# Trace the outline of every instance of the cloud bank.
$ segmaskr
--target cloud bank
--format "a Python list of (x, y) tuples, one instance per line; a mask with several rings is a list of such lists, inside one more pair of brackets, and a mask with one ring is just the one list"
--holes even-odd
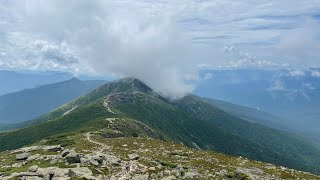
[(315, 1), (272, 1), (261, 1), (257, 3), (249, 1), (236, 2), (227, 0), (221, 1), (197, 1), (193, 0), (175, 1), (150, 1), (138, 0), (134, 1), (126, 0), (117, 1), (53, 0), (43, 1), (33, 0), (0, 1), (0, 69), (7, 69), (62, 70), (80, 74), (112, 75), (117, 77), (130, 76), (138, 78), (142, 80), (162, 94), (173, 99), (178, 98), (192, 91), (195, 82), (199, 79), (198, 72), (201, 66), (216, 68), (235, 68), (256, 67), (263, 68), (281, 66), (285, 64), (313, 66), (319, 65), (319, 53), (315, 53), (320, 45), (319, 32), (313, 28), (319, 27), (319, 20), (316, 13), (320, 11), (320, 3)]

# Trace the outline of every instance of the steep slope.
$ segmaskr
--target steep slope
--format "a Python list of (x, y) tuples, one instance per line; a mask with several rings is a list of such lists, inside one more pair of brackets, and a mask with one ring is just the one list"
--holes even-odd
[(108, 127), (105, 119), (114, 118), (131, 119), (144, 124), (159, 134), (159, 138), (185, 144), (187, 146), (209, 150), (213, 150), (229, 154), (243, 156), (258, 160), (264, 161), (317, 173), (319, 173), (319, 159), (320, 152), (307, 142), (292, 134), (269, 128), (261, 125), (248, 122), (240, 118), (231, 115), (209, 104), (196, 96), (190, 95), (174, 102), (170, 102), (160, 96), (147, 86), (138, 80), (134, 79), (123, 79), (118, 81), (102, 86), (84, 96), (72, 101), (56, 110), (43, 116), (29, 123), (28, 127), (18, 130), (0, 134), (0, 150), (15, 149), (25, 145), (34, 143), (42, 139), (53, 135), (72, 132), (74, 133), (85, 132), (101, 128)]
[(85, 94), (106, 82), (102, 81), (81, 81), (73, 77), (73, 79), (53, 84), (47, 85), (42, 86), (37, 88), (24, 90), (19, 92), (7, 94), (7, 95), (0, 96), (0, 122), (15, 123), (19, 122), (33, 119), (38, 117), (60, 106), (73, 99)]
[(203, 98), (206, 102), (230, 114), (236, 116), (253, 123), (257, 123), (260, 124), (276, 129), (291, 131), (293, 131), (293, 130), (284, 125), (284, 121), (288, 121), (283, 118), (276, 116), (272, 114), (255, 109), (248, 107), (234, 104), (223, 101), (210, 99), (211, 98)]

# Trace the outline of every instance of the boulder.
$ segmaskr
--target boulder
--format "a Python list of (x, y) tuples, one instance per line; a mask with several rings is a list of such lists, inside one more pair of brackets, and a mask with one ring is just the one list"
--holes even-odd
[(131, 160), (138, 160), (139, 159), (139, 155), (134, 153), (133, 154), (129, 154), (128, 156), (130, 161)]
[(30, 155), (30, 153), (23, 153), (21, 154), (17, 154), (16, 156), (16, 160), (26, 160)]
[(10, 166), (16, 168), (18, 167), (21, 167), (25, 164), (22, 162), (18, 162), (13, 164)]
[(118, 157), (111, 155), (106, 155), (105, 158), (107, 162), (114, 165), (118, 165), (121, 161)]
[(34, 154), (36, 155), (30, 155), (27, 159), (27, 161), (32, 161), (40, 157), (40, 155), (38, 154)]
[(103, 159), (102, 156), (96, 155), (95, 155), (90, 158), (98, 162), (99, 163), (103, 163)]
[(55, 152), (63, 150), (64, 149), (60, 146), (62, 145), (54, 145), (52, 146), (43, 146), (42, 149), (45, 150)]
[(134, 180), (149, 180), (149, 175), (145, 174), (147, 175), (136, 175), (131, 179)]
[(66, 149), (62, 151), (61, 156), (63, 157), (67, 156), (70, 152), (68, 149)]
[(196, 172), (187, 172), (185, 173), (183, 178), (186, 179), (193, 179), (198, 177), (200, 175)]
[(99, 162), (93, 159), (92, 158), (89, 162), (93, 165), (98, 166), (99, 164)]
[(31, 176), (38, 176), (38, 174), (30, 172), (18, 172), (20, 173), (15, 172), (10, 175), (12, 177), (16, 177)]
[(37, 172), (36, 172), (39, 176), (44, 177), (67, 177), (68, 175), (68, 170), (66, 169), (61, 169), (57, 167), (50, 167), (46, 168), (38, 168)]
[(40, 168), (36, 165), (31, 166), (28, 170), (28, 172), (34, 172), (32, 173), (36, 172), (38, 172), (36, 171)]
[(38, 176), (25, 176), (21, 177), (21, 180), (43, 180), (43, 178)]
[(172, 175), (161, 179), (162, 180), (175, 180), (176, 178), (176, 177)]
[(68, 155), (66, 156), (65, 157), (65, 158), (69, 164), (75, 163), (79, 163), (81, 162), (80, 157), (80, 155), (74, 151), (70, 151)]
[(79, 177), (92, 176), (92, 172), (89, 168), (85, 167), (80, 167), (78, 168), (70, 168), (68, 174), (71, 177)]

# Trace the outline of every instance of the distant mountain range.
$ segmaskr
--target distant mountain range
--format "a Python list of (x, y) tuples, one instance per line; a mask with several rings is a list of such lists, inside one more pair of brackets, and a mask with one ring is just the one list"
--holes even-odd
[(304, 70), (263, 70), (257, 69), (253, 70), (248, 69), (238, 70), (217, 70), (203, 71), (202, 76), (206, 78), (199, 83), (195, 91), (196, 94), (200, 96), (229, 102), (253, 108), (262, 111), (268, 112), (277, 116), (282, 117), (281, 124), (306, 134), (320, 137), (320, 114), (319, 110), (320, 104), (320, 70), (316, 68), (312, 69)]
[(85, 94), (99, 86), (105, 83), (106, 81), (91, 80), (89, 81), (81, 81), (78, 79), (74, 78), (69, 80), (61, 82), (48, 85), (44, 85), (39, 87), (24, 90), (0, 96), (0, 123), (12, 124), (33, 119), (38, 117), (48, 112), (53, 110), (58, 107), (73, 99)]
[(72, 78), (73, 76), (72, 74), (63, 72), (45, 71), (45, 72), (23, 71), (15, 72), (17, 71), (10, 71), (0, 70), (0, 95), (3, 95), (8, 93), (17, 92), (26, 89), (34, 88), (42, 85), (55, 83), (67, 80)]
[[(172, 102), (162, 97), (149, 87), (137, 79), (126, 78), (103, 85), (85, 95), (73, 100), (57, 109), (29, 122), (24, 124), (24, 128), (3, 133), (0, 133), (0, 151), (19, 148), (26, 145), (35, 143), (45, 138), (61, 135), (83, 133), (98, 129), (103, 129), (108, 127), (108, 122), (115, 118), (119, 119), (138, 122), (149, 128), (158, 135), (160, 139), (167, 140), (186, 145), (190, 147), (207, 150), (211, 150), (232, 155), (239, 155), (253, 159), (272, 163), (315, 173), (320, 173), (320, 163), (318, 157), (320, 157), (320, 151), (316, 148), (307, 140), (297, 135), (287, 132), (268, 127), (266, 125), (272, 126), (273, 120), (272, 115), (247, 110), (242, 114), (237, 106), (227, 106), (215, 101), (201, 98), (194, 95), (188, 95), (181, 99)], [(115, 130), (124, 130), (131, 126), (124, 124), (115, 126)], [(127, 133), (135, 137), (140, 136), (139, 131), (132, 131), (128, 129)], [(109, 136), (108, 133), (103, 136)]]

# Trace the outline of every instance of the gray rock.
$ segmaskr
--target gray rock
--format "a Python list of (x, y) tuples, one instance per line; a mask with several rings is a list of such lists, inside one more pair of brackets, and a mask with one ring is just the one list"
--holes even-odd
[(151, 166), (158, 166), (160, 163), (156, 161), (150, 161), (147, 163)]
[(149, 180), (149, 175), (136, 175), (131, 179), (134, 180)]
[(26, 160), (30, 155), (30, 153), (23, 153), (21, 154), (17, 154), (16, 156), (16, 160)]
[(42, 180), (44, 179), (38, 176), (24, 176), (20, 179), (23, 180)]
[(31, 166), (28, 170), (28, 172), (38, 172), (36, 171), (40, 168), (36, 165)]
[(51, 151), (55, 152), (60, 151), (63, 149), (60, 145), (55, 145), (53, 146), (44, 146), (42, 149), (44, 150)]
[(187, 172), (185, 173), (183, 178), (187, 179), (191, 179), (196, 178), (199, 174), (195, 172)]
[(176, 177), (172, 175), (164, 178), (161, 179), (164, 180), (175, 180), (176, 178)]
[(85, 167), (80, 167), (82, 168), (73, 168), (69, 169), (68, 175), (71, 177), (81, 177), (88, 176), (92, 176), (92, 172), (89, 168)]
[(138, 160), (139, 159), (139, 155), (134, 153), (133, 154), (129, 154), (128, 156), (130, 161), (131, 160)]
[(76, 163), (80, 163), (81, 162), (80, 157), (81, 156), (74, 151), (70, 151), (70, 153), (66, 156), (65, 157), (65, 158), (69, 164)]
[(98, 166), (99, 164), (99, 162), (93, 159), (92, 158), (89, 162), (93, 165)]
[(102, 157), (98, 155), (95, 155), (91, 157), (91, 158), (99, 163), (103, 163), (103, 158)]
[(50, 164), (55, 164), (59, 162), (59, 159), (52, 159), (50, 162)]
[(66, 149), (62, 151), (61, 156), (63, 157), (67, 156), (70, 152), (68, 149)]
[(34, 155), (30, 155), (27, 159), (27, 161), (32, 161), (40, 157), (40, 155), (38, 154)]
[(89, 159), (85, 157), (81, 157), (80, 159), (80, 163), (84, 164), (85, 163), (89, 162)]
[(115, 165), (119, 164), (121, 161), (118, 157), (111, 155), (106, 155), (105, 158), (108, 163)]
[(38, 176), (38, 174), (30, 172), (18, 172), (20, 173), (15, 172), (11, 174), (11, 177), (16, 177), (31, 176)]
[(19, 163), (15, 163), (10, 166), (13, 167), (15, 168), (18, 167), (21, 167), (25, 164), (22, 162), (17, 162)]
[(68, 176), (68, 170), (66, 169), (61, 169), (57, 167), (50, 167), (46, 168), (38, 168), (37, 172), (36, 172), (39, 176), (44, 177), (64, 177)]

